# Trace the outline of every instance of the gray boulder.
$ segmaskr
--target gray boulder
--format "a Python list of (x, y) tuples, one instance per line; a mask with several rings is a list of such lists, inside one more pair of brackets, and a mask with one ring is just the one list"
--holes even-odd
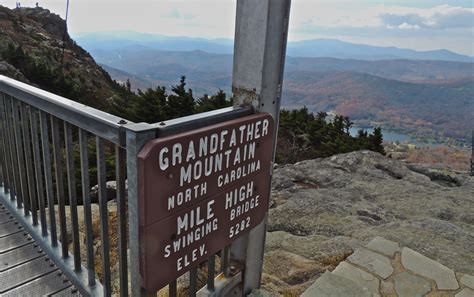
[[(107, 201), (113, 200), (117, 198), (117, 182), (115, 181), (110, 181), (106, 182), (106, 191)], [(94, 185), (96, 186), (92, 187), (90, 192), (91, 200), (93, 203), (97, 203), (99, 200), (99, 195), (98, 193), (99, 189), (99, 185)], [(127, 195), (128, 185), (127, 181), (125, 181), (125, 195)]]
[[(370, 151), (359, 151), (323, 159), (309, 160), (289, 165), (279, 165), (274, 171), (271, 207), (269, 215), (264, 266), (264, 288), (272, 292), (284, 294), (289, 292), (299, 294), (319, 277), (325, 269), (331, 270), (356, 249), (366, 244), (373, 238), (380, 236), (409, 247), (459, 272), (474, 274), (474, 178), (467, 173), (439, 167), (435, 168), (398, 161)], [(289, 267), (279, 274), (275, 268), (282, 259), (293, 259), (284, 262)]]

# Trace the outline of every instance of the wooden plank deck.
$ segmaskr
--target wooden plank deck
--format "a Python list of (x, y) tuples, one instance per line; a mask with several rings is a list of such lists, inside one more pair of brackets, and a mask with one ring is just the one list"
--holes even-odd
[(61, 271), (56, 266), (50, 258), (43, 252), (41, 248), (21, 226), (14, 218), (4, 206), (0, 202), (0, 296), (82, 296)]

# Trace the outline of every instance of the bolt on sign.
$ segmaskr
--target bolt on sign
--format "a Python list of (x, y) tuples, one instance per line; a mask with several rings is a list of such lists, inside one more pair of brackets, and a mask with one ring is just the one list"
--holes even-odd
[(268, 208), (271, 163), (273, 154), (273, 139), (274, 122), (271, 115), (262, 113), (151, 141), (145, 145), (139, 155), (139, 181), (140, 265), (143, 287), (148, 290), (158, 290), (191, 269), (195, 267), (262, 222)]

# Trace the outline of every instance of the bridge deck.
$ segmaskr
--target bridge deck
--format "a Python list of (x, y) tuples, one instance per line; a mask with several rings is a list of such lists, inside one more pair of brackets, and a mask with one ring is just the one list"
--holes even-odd
[(50, 258), (43, 252), (41, 248), (21, 226), (3, 205), (0, 202), (0, 296), (81, 296), (80, 294), (66, 277), (56, 266)]

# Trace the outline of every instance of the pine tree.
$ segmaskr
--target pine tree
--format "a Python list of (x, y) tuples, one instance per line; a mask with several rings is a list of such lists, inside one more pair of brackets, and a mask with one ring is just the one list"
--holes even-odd
[(185, 116), (190, 115), (194, 113), (194, 108), (195, 104), (193, 96), (191, 89), (186, 90), (185, 76), (182, 76), (179, 85), (173, 86), (171, 90), (174, 94), (168, 96), (168, 118), (176, 118)]
[(170, 119), (167, 103), (168, 98), (165, 87), (158, 87), (155, 89), (148, 89), (144, 92), (138, 89), (138, 95), (132, 104), (132, 108), (133, 120), (136, 122), (140, 122), (153, 123), (165, 120)]
[(129, 79), (127, 79), (126, 84), (125, 86), (128, 91), (131, 91), (131, 84)]
[(209, 97), (207, 94), (197, 100), (195, 108), (195, 113), (200, 113), (227, 107), (232, 106), (232, 101), (226, 98), (226, 94), (223, 90), (219, 90), (216, 94)]
[(385, 151), (383, 145), (383, 136), (380, 127), (375, 127), (377, 128), (374, 128), (372, 135), (369, 136), (370, 145), (371, 147), (370, 149), (374, 151), (379, 152), (385, 155)]

